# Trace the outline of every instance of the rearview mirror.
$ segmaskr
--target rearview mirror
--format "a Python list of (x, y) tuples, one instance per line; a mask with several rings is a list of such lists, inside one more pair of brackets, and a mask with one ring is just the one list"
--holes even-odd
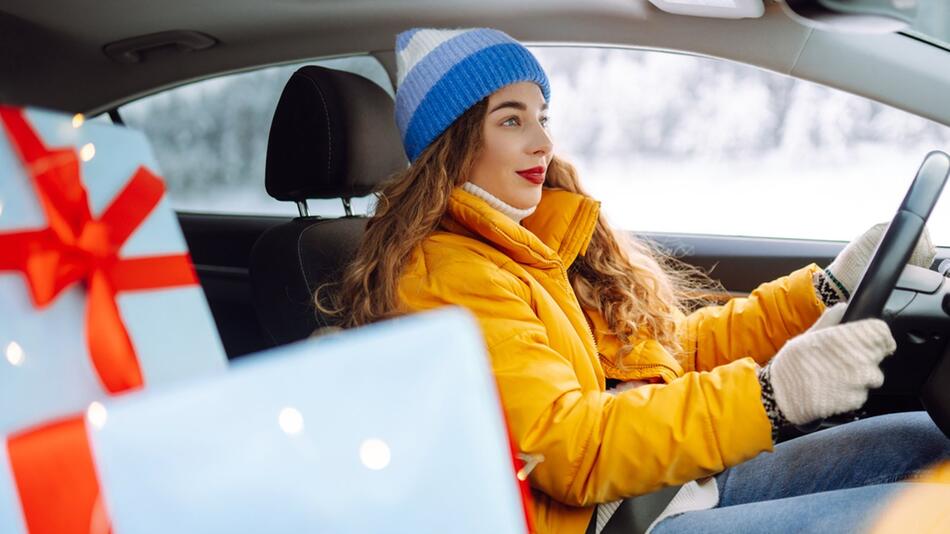
[(902, 30), (915, 21), (917, 14), (918, 0), (785, 0), (783, 7), (786, 13), (795, 20), (807, 26), (824, 30), (857, 33), (890, 33)]

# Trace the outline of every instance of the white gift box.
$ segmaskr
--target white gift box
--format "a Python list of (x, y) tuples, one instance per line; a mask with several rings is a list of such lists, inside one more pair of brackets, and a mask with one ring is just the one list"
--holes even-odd
[[(90, 357), (86, 333), (87, 285), (76, 282), (59, 293), (49, 305), (38, 309), (31, 299), (26, 279), (21, 272), (0, 269), (0, 407), (0, 434), (6, 434), (38, 423), (84, 410), (89, 403), (108, 395)], [(167, 288), (118, 292), (115, 299), (122, 322), (132, 344), (146, 388), (168, 384), (182, 378), (225, 370), (227, 360), (202, 290), (197, 284)], [(88, 195), (88, 204), (93, 219), (99, 218), (142, 165), (157, 175), (158, 168), (145, 137), (135, 130), (96, 121), (82, 123), (71, 116), (28, 108), (21, 115), (49, 149), (71, 149), (79, 156), (81, 180)], [(6, 234), (46, 228), (49, 224), (32, 180), (7, 131), (0, 127), (0, 244)], [(164, 196), (122, 245), (117, 256), (126, 259), (182, 254), (188, 251), (174, 213)], [(0, 255), (11, 253), (0, 247)]]
[(113, 530), (125, 534), (181, 532), (455, 532), (525, 533), (526, 523), (498, 395), (477, 323), (461, 308), (447, 308), (277, 348), (233, 365), (228, 373), (176, 385), (162, 391), (150, 390), (110, 399), (87, 415), (87, 428), (101, 486)]

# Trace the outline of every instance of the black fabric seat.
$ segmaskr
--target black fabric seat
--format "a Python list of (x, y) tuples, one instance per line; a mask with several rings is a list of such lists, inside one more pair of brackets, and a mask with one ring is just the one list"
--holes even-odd
[(313, 293), (322, 283), (339, 281), (344, 265), (354, 254), (368, 218), (350, 215), (339, 218), (323, 218), (306, 215), (306, 200), (340, 198), (349, 214), (349, 199), (369, 195), (377, 185), (408, 165), (393, 118), (393, 101), (382, 88), (359, 75), (308, 65), (296, 71), (285, 86), (276, 109), (269, 136), (266, 161), (265, 185), (268, 194), (278, 200), (296, 202), (301, 209), (301, 216), (267, 231), (256, 242), (251, 253), (250, 270), (255, 305), (260, 322), (276, 346), (308, 337), (318, 327), (334, 325), (334, 321), (318, 312), (313, 303)]

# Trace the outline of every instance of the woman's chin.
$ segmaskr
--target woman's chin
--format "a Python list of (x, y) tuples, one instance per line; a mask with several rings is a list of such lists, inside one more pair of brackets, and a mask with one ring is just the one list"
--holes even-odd
[(528, 209), (536, 207), (539, 204), (541, 197), (539, 188), (539, 193), (534, 197), (523, 197), (519, 198), (517, 202), (512, 202), (509, 204), (516, 208), (521, 209)]
[(500, 199), (509, 205), (518, 209), (529, 209), (537, 206), (541, 199), (542, 195), (542, 185), (525, 184), (525, 186), (520, 186), (516, 188), (509, 188), (503, 196), (498, 195)]

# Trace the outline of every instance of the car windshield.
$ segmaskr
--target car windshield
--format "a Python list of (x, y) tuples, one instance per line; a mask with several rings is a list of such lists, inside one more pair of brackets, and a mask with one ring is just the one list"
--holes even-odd
[(945, 0), (920, 0), (916, 19), (912, 25), (904, 32), (915, 37), (922, 39), (936, 45), (950, 50), (950, 3)]

